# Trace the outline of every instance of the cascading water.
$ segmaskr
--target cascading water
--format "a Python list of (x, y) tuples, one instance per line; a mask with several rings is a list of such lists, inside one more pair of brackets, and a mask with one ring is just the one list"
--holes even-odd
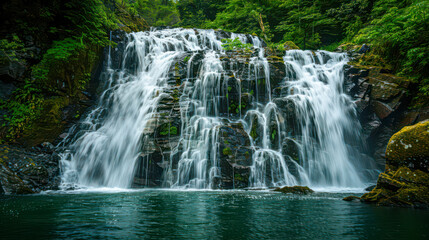
[[(67, 150), (63, 155), (63, 186), (67, 187), (71, 185), (84, 186), (131, 187), (139, 158), (145, 157), (138, 169), (148, 185), (150, 165), (162, 170), (163, 186), (181, 188), (219, 188), (226, 179), (232, 178), (232, 188), (238, 180), (250, 187), (268, 187), (300, 184), (314, 186), (362, 187), (367, 179), (358, 171), (365, 168), (353, 158), (348, 142), (358, 142), (360, 129), (352, 101), (343, 91), (343, 68), (347, 61), (345, 54), (304, 51), (287, 51), (284, 57), (285, 78), (276, 85), (272, 84), (270, 64), (265, 55), (262, 41), (257, 37), (239, 34), (223, 35), (211, 30), (167, 29), (129, 34), (121, 66), (112, 70), (110, 63), (105, 72), (107, 78), (106, 89), (101, 96), (97, 107), (77, 126), (73, 128), (67, 142)], [(156, 139), (156, 119), (160, 118), (158, 106), (166, 98), (172, 98), (169, 92), (172, 65), (176, 64), (175, 71), (179, 71), (177, 63), (186, 58), (186, 76), (174, 82), (181, 89), (176, 100), (180, 113), (180, 129), (177, 144), (171, 144), (171, 151), (161, 150), (162, 160), (152, 161), (151, 155), (144, 153), (148, 148), (152, 152), (162, 148), (147, 138)], [(234, 60), (226, 61), (228, 53), (222, 49), (221, 38), (239, 38), (242, 42), (253, 44), (253, 54), (248, 53), (242, 62)], [(233, 156), (241, 150), (232, 153), (229, 147), (220, 147), (229, 144), (225, 128), (234, 129), (248, 142), (246, 157), (251, 162), (241, 163)], [(234, 171), (249, 172), (245, 180)], [(233, 93), (237, 96), (237, 103), (232, 103)], [(171, 139), (169, 130), (162, 134)], [(294, 145), (295, 152), (285, 147)], [(278, 104), (286, 103), (287, 109)], [(273, 93), (280, 88), (282, 93)]]
[[(223, 70), (222, 65), (217, 55), (214, 51), (209, 51), (205, 56), (202, 62), (202, 68), (200, 74), (193, 87), (183, 95), (188, 99), (181, 102), (183, 115), (184, 115), (182, 127), (182, 141), (185, 151), (181, 154), (178, 168), (178, 175), (176, 183), (172, 186), (181, 186), (195, 188), (211, 188), (214, 178), (220, 175), (217, 153), (218, 132), (217, 127), (221, 125), (218, 108), (220, 104), (218, 97), (221, 95), (220, 91), (221, 81)], [(195, 114), (188, 114), (191, 112)]]
[[(111, 69), (108, 65), (108, 87), (100, 97), (99, 106), (89, 114), (87, 118), (81, 123), (80, 130), (67, 151), (63, 156), (62, 163), (66, 165), (63, 175), (63, 184), (77, 183), (86, 186), (130, 187), (133, 176), (135, 163), (140, 151), (141, 135), (149, 120), (156, 109), (158, 101), (162, 95), (162, 91), (166, 86), (167, 75), (173, 60), (186, 50), (199, 50), (197, 37), (188, 40), (184, 39), (179, 39), (174, 35), (174, 31), (167, 34), (156, 32), (135, 33), (128, 35), (128, 42), (120, 69)], [(191, 30), (179, 31), (182, 36), (188, 32), (194, 32)]]
[(324, 51), (313, 52), (292, 50), (294, 51), (287, 51), (284, 59), (289, 79), (285, 82), (288, 88), (287, 99), (293, 102), (298, 125), (294, 127), (300, 132), (298, 141), (300, 158), (298, 176), (302, 185), (319, 186), (358, 187), (363, 185), (363, 177), (353, 163), (353, 157), (346, 144), (347, 137), (358, 141), (360, 128), (352, 99), (343, 91), (344, 79), (343, 69), (348, 60), (345, 54), (331, 53)]

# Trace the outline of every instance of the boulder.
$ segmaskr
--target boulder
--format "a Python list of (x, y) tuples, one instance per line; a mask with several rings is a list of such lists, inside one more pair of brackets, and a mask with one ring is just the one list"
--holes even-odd
[(376, 203), (377, 205), (394, 206), (421, 208), (428, 208), (429, 206), (429, 121), (427, 120), (411, 126), (405, 127), (400, 131), (393, 135), (389, 141), (386, 151), (386, 165), (385, 172), (380, 174), (375, 188), (361, 197), (361, 201), (369, 203)]
[(426, 172), (429, 172), (429, 119), (419, 123), (412, 126), (408, 126), (404, 128), (392, 136), (387, 147), (386, 152), (387, 164), (389, 167), (393, 167), (406, 166), (413, 170), (415, 169), (419, 169)]
[(349, 196), (342, 199), (345, 201), (360, 201), (360, 197), (354, 196)]
[(274, 189), (274, 191), (285, 193), (290, 193), (295, 194), (306, 195), (314, 192), (313, 190), (306, 186), (294, 186), (290, 187), (286, 186), (285, 187), (279, 188)]

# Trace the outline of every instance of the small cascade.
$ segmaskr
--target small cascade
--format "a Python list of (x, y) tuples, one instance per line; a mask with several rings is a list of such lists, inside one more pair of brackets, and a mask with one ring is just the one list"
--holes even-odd
[(208, 51), (202, 61), (202, 67), (199, 75), (194, 83), (192, 88), (188, 88), (181, 97), (187, 99), (181, 101), (182, 121), (182, 131), (181, 143), (184, 150), (180, 157), (177, 172), (177, 180), (173, 187), (199, 188), (212, 188), (216, 177), (220, 177), (220, 170), (218, 160), (218, 128), (222, 123), (219, 117), (219, 108), (221, 104), (219, 96), (221, 96), (221, 84), (223, 68), (218, 56), (214, 51)]
[(343, 91), (344, 81), (343, 69), (348, 60), (345, 54), (332, 53), (324, 51), (317, 52), (293, 50), (287, 51), (284, 58), (287, 74), (286, 84), (288, 91), (286, 99), (291, 100), (295, 108), (296, 125), (290, 126), (299, 132), (299, 160), (300, 170), (298, 175), (302, 185), (320, 186), (358, 187), (363, 185), (362, 178), (352, 160), (359, 161), (349, 152), (346, 142), (350, 140), (359, 141), (360, 126), (354, 105), (350, 97)]
[[(347, 61), (347, 55), (322, 51), (315, 52), (295, 50), (286, 52), (281, 63), (274, 66), (266, 57), (263, 41), (256, 36), (221, 32), (210, 30), (176, 29), (152, 30), (148, 32), (130, 33), (124, 42), (125, 48), (115, 59), (121, 58), (120, 64), (114, 64), (110, 54), (114, 50), (109, 48), (108, 63), (104, 72), (104, 90), (100, 96), (98, 104), (81, 122), (70, 130), (69, 137), (63, 142), (66, 147), (62, 157), (63, 187), (116, 187), (127, 188), (138, 182), (138, 186), (160, 186), (164, 187), (209, 189), (247, 187), (255, 188), (299, 185), (337, 187), (363, 187), (368, 178), (362, 173), (368, 167), (359, 162), (359, 155), (349, 149), (357, 149), (360, 129), (353, 102), (343, 90), (344, 80), (343, 68)], [(222, 47), (222, 38), (238, 38), (241, 42), (252, 44), (251, 52), (226, 52)]]

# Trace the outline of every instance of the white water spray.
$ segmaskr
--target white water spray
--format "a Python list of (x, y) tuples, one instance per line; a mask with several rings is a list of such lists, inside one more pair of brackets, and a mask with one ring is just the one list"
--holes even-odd
[[(150, 121), (157, 109), (158, 103), (167, 93), (169, 72), (173, 64), (185, 56), (190, 56), (187, 65), (187, 79), (182, 79), (182, 91), (179, 100), (181, 119), (180, 141), (166, 160), (170, 165), (164, 169), (164, 186), (180, 188), (217, 188), (222, 178), (219, 129), (227, 123), (241, 123), (248, 135), (253, 153), (249, 179), (249, 187), (268, 187), (300, 184), (317, 187), (362, 187), (365, 181), (345, 142), (346, 138), (359, 139), (359, 126), (352, 101), (343, 91), (343, 68), (347, 61), (345, 54), (294, 50), (286, 52), (284, 59), (286, 74), (282, 87), (288, 88), (287, 95), (274, 96), (270, 75), (270, 64), (265, 55), (261, 40), (256, 37), (232, 33), (231, 38), (239, 38), (243, 43), (250, 42), (258, 54), (248, 58), (248, 70), (238, 69), (235, 63), (225, 64), (221, 59), (225, 56), (220, 37), (212, 30), (167, 29), (129, 34), (120, 69), (113, 69), (109, 66), (105, 72), (108, 77), (107, 88), (100, 97), (98, 105), (77, 127), (73, 128), (68, 149), (62, 156), (63, 187), (79, 186), (127, 188), (131, 186), (137, 160), (143, 148), (142, 133), (152, 126)], [(233, 74), (237, 86), (239, 106), (237, 115), (222, 113), (228, 93), (227, 73)], [(254, 99), (249, 109), (242, 112), (243, 79), (247, 77), (247, 81), (254, 81)], [(286, 140), (296, 145), (299, 157), (294, 157), (282, 147)], [(286, 113), (274, 103), (279, 100), (292, 102), (294, 110)], [(145, 160), (146, 176), (150, 159)], [(193, 64), (201, 65), (195, 73)], [(285, 120), (295, 118), (295, 124)], [(172, 164), (175, 156), (178, 160), (177, 164)]]

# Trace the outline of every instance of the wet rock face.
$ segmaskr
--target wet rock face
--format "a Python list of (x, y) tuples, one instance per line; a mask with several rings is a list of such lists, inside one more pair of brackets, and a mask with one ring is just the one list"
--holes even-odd
[(222, 126), (219, 130), (220, 138), (220, 144), (219, 148), (220, 152), (220, 165), (222, 176), (220, 188), (224, 189), (243, 188), (249, 186), (250, 167), (252, 164), (252, 157), (253, 151), (250, 145), (250, 140), (243, 128), (242, 124), (230, 124), (226, 126)]
[(57, 190), (60, 182), (58, 164), (59, 158), (52, 150), (49, 146), (41, 146), (37, 149), (31, 151), (4, 145), (0, 145), (0, 193), (9, 194), (21, 194), (34, 193), (47, 190)]
[(390, 74), (384, 73), (382, 69), (378, 67), (371, 67), (356, 65), (350, 65), (345, 69), (346, 81), (346, 88), (349, 94), (354, 98), (360, 120), (363, 130), (363, 135), (364, 139), (367, 144), (368, 153), (375, 159), (380, 169), (384, 167), (385, 163), (385, 150), (391, 136), (405, 126), (414, 124), (428, 118), (428, 109), (412, 110), (406, 109), (412, 97), (407, 95), (407, 89), (410, 88), (410, 80)]
[(425, 208), (429, 208), (429, 121), (424, 121), (413, 126), (405, 127), (400, 131), (393, 135), (389, 141), (386, 151), (386, 167), (385, 172), (380, 174), (375, 188), (362, 196), (361, 200), (365, 202), (374, 203), (380, 205)]

